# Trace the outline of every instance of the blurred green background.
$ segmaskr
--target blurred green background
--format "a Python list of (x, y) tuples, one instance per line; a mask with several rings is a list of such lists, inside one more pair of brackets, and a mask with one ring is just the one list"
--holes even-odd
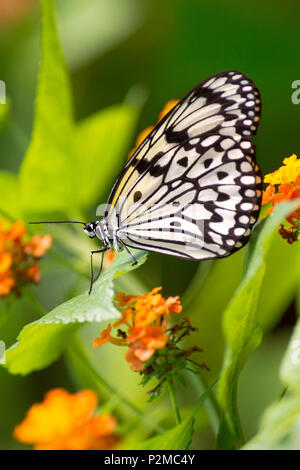
[[(79, 120), (98, 110), (123, 101), (135, 86), (143, 87), (148, 93), (131, 147), (138, 132), (155, 122), (165, 102), (182, 96), (199, 82), (210, 75), (228, 69), (237, 69), (250, 76), (261, 90), (263, 105), (262, 119), (256, 140), (258, 161), (264, 173), (271, 171), (279, 166), (283, 158), (299, 151), (299, 127), (300, 105), (291, 104), (292, 82), (300, 78), (299, 48), (300, 44), (299, 30), (300, 6), (296, 0), (260, 2), (186, 0), (57, 0), (56, 5), (60, 37), (72, 80), (75, 117)], [(32, 0), (0, 0), (0, 79), (4, 81), (10, 106), (9, 114), (0, 129), (0, 164), (3, 169), (17, 171), (29, 142), (32, 126), (35, 89), (38, 77), (40, 20), (39, 2)], [(185, 295), (186, 314), (190, 315), (199, 328), (198, 342), (205, 350), (205, 358), (214, 377), (221, 365), (223, 346), (221, 327), (221, 313), (240, 280), (242, 268), (242, 256), (239, 252), (231, 258), (214, 263), (204, 262), (199, 269), (197, 264), (154, 254), (138, 273), (134, 283), (127, 282), (128, 290), (138, 288), (139, 282), (148, 288), (163, 284), (165, 295)], [(259, 315), (268, 333), (263, 345), (252, 357), (245, 369), (241, 382), (241, 411), (247, 435), (252, 436), (257, 429), (257, 421), (263, 408), (279, 395), (278, 365), (294, 319), (293, 301), (296, 287), (288, 277), (282, 278), (282, 262), (286, 269), (296, 261), (281, 240), (276, 239), (264, 285), (264, 296), (260, 299)], [(47, 389), (58, 386), (75, 387), (62, 360), (40, 373), (35, 373), (24, 379), (0, 371), (0, 449), (18, 445), (11, 440), (11, 430), (33, 402), (41, 399)], [(135, 401), (144, 404), (144, 390), (136, 392), (138, 379), (128, 368), (120, 353), (109, 347), (94, 357), (93, 361), (108, 364), (104, 372), (116, 386), (122, 375), (128, 393), (136, 393)], [(21, 300), (17, 306), (1, 306), (0, 335), (9, 344), (13, 343), (21, 326), (35, 317), (28, 307)], [(61, 301), (70, 284), (65, 278), (70, 273), (61, 271), (58, 276), (50, 262), (44, 281), (36, 291), (49, 309)], [(209, 431), (202, 434), (200, 446), (209, 447), (211, 436)], [(196, 297), (190, 283), (197, 270)], [(96, 333), (85, 330), (81, 336), (94, 337)], [(8, 315), (13, 316), (15, 322), (4, 322)], [(121, 165), (114, 170), (117, 177)], [(119, 370), (116, 377), (111, 370)]]

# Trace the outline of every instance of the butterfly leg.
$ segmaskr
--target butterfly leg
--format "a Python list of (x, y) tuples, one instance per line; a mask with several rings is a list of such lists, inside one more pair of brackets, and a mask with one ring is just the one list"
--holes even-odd
[(121, 239), (117, 240), (120, 242), (127, 252), (131, 257), (133, 260), (133, 265), (136, 265), (137, 263), (137, 261), (133, 254), (132, 254), (128, 248), (125, 244)]
[(97, 274), (94, 280), (95, 283), (98, 279), (102, 271), (104, 258), (104, 252), (102, 252), (102, 254), (100, 266)]
[[(94, 282), (93, 263), (93, 255), (97, 253), (104, 253), (107, 249), (106, 247), (105, 249), (99, 250), (95, 250), (90, 252), (90, 270), (91, 274), (90, 285), (88, 293), (89, 296), (91, 294), (92, 288)], [(97, 280), (102, 269), (103, 257), (102, 255), (101, 266), (101, 271), (100, 269), (95, 280)]]

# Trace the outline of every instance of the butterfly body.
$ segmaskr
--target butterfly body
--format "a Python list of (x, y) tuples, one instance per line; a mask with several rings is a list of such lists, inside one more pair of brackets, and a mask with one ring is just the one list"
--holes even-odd
[(114, 248), (118, 252), (122, 246), (119, 241), (120, 237), (118, 233), (118, 228), (112, 226), (109, 222), (108, 218), (103, 218), (103, 219), (92, 222), (87, 223), (84, 227), (84, 232), (91, 238), (97, 237), (103, 244), (106, 249), (110, 249)]
[(255, 148), (251, 140), (256, 133), (261, 111), (261, 104), (259, 92), (253, 82), (241, 72), (227, 71), (210, 77), (198, 85), (175, 105), (138, 147), (122, 171), (111, 192), (103, 219), (86, 225), (85, 230), (90, 237), (97, 236), (103, 243), (103, 250), (113, 247), (117, 250), (136, 248), (168, 254), (186, 259), (199, 260), (218, 258), (230, 255), (247, 243), (253, 226), (259, 215), (262, 192), (262, 176), (255, 157)]

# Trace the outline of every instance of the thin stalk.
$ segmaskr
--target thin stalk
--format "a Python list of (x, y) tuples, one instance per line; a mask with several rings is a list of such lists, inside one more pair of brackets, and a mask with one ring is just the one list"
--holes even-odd
[(174, 386), (173, 382), (171, 378), (168, 378), (167, 381), (167, 386), (171, 403), (175, 418), (176, 423), (179, 424), (181, 423), (181, 419), (179, 409), (177, 404)]
[(136, 405), (131, 402), (125, 397), (118, 392), (117, 390), (95, 371), (86, 355), (83, 350), (78, 340), (74, 339), (68, 348), (69, 355), (76, 359), (90, 376), (96, 387), (98, 391), (102, 392), (102, 387), (112, 394), (117, 397), (119, 401), (136, 414), (140, 419), (142, 421), (154, 430), (159, 433), (163, 433), (164, 429), (162, 428), (155, 422), (141, 411)]
[(236, 446), (239, 448), (243, 445), (245, 444), (245, 437), (240, 418), (239, 411), (237, 404), (237, 392), (236, 387), (235, 389), (232, 393), (233, 395), (231, 407), (231, 415), (230, 419), (232, 424), (235, 435)]
[(27, 302), (33, 309), (37, 314), (39, 318), (45, 315), (46, 312), (40, 303), (34, 295), (29, 287), (25, 288), (24, 287), (23, 293), (24, 291), (24, 297)]
[[(190, 379), (194, 386), (200, 398), (197, 399), (201, 399), (201, 404), (208, 414), (210, 421), (212, 429), (215, 435), (217, 435), (219, 430), (220, 420), (221, 413), (217, 402), (211, 390), (217, 380), (210, 386), (208, 388), (200, 371), (197, 375), (191, 372), (189, 375)], [(206, 393), (205, 399), (202, 405), (202, 398), (204, 393)]]
[(199, 266), (192, 280), (191, 281), (189, 286), (184, 293), (182, 301), (185, 309), (191, 304), (195, 297), (199, 293), (211, 270), (214, 262), (215, 261), (211, 260), (204, 263), (199, 262)]

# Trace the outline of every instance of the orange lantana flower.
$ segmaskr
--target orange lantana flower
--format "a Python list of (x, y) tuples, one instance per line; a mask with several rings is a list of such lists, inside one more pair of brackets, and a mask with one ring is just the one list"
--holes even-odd
[(37, 234), (30, 239), (26, 231), (23, 221), (18, 221), (12, 224), (5, 220), (0, 222), (0, 296), (6, 296), (13, 290), (19, 296), (22, 285), (33, 282), (38, 283), (40, 280), (40, 270), (38, 261), (51, 246), (52, 240), (50, 235), (41, 236)]
[(112, 327), (110, 323), (107, 328), (101, 332), (100, 337), (94, 339), (93, 344), (95, 348), (100, 346), (108, 342), (110, 342), (117, 345), (123, 345), (124, 343), (125, 342), (121, 339), (115, 338), (110, 335), (110, 334)]
[(127, 295), (123, 292), (119, 292), (119, 293), (115, 295), (115, 300), (118, 304), (119, 307), (129, 306), (134, 302), (136, 301), (139, 296), (129, 295)]
[(184, 338), (196, 331), (188, 318), (180, 319), (171, 326), (169, 326), (170, 315), (182, 313), (182, 306), (178, 296), (165, 299), (161, 293), (161, 287), (156, 287), (144, 295), (127, 295), (123, 292), (118, 293), (115, 297), (123, 317), (112, 325), (117, 329), (116, 336), (112, 336), (112, 328), (110, 324), (94, 341), (94, 346), (98, 347), (108, 342), (125, 346), (128, 348), (125, 354), (125, 358), (131, 369), (138, 372), (143, 377), (141, 383), (144, 387), (153, 377), (158, 381), (157, 385), (147, 392), (150, 401), (159, 397), (166, 385), (175, 381), (184, 382), (182, 371), (187, 370), (197, 373), (195, 367), (205, 370), (209, 370), (205, 363), (199, 364), (190, 358), (191, 354), (202, 352), (201, 348), (194, 346), (187, 349), (181, 344)]
[(113, 327), (117, 327), (123, 324), (127, 327), (127, 333), (118, 329), (119, 338), (111, 337), (111, 325), (108, 326), (106, 330), (102, 331), (99, 337), (94, 340), (94, 347), (100, 346), (108, 341), (114, 344), (126, 345), (130, 348), (124, 356), (133, 370), (143, 370), (145, 362), (151, 358), (156, 350), (164, 348), (168, 342), (169, 338), (167, 331), (168, 320), (171, 313), (178, 314), (183, 310), (178, 296), (165, 299), (160, 293), (161, 287), (157, 287), (145, 295), (133, 296), (121, 292), (114, 297), (121, 309), (122, 318), (115, 323)]
[[(155, 126), (149, 126), (141, 132), (138, 136), (136, 140), (135, 147), (129, 152), (128, 159), (130, 158), (140, 145), (150, 133), (151, 133)], [(159, 121), (163, 119), (163, 118), (169, 111), (175, 107), (175, 105), (180, 101), (177, 99), (170, 99), (164, 106), (158, 117), (157, 124), (156, 122), (157, 125)]]
[(110, 324), (109, 324), (107, 328), (103, 330), (98, 338), (94, 339), (94, 347), (98, 347), (106, 343), (110, 340), (110, 333), (112, 328)]
[[(277, 170), (265, 176), (264, 182), (269, 184), (268, 185), (263, 194), (262, 204), (267, 204), (271, 202), (272, 206), (268, 209), (267, 214), (273, 212), (275, 205), (281, 202), (300, 198), (300, 160), (295, 154), (283, 160), (283, 165)], [(296, 239), (297, 239), (297, 235), (300, 216), (300, 206), (285, 219), (292, 225), (285, 229), (281, 226), (279, 233), (290, 243)], [(287, 233), (290, 232), (291, 236)]]
[(96, 393), (91, 390), (83, 390), (72, 395), (68, 391), (58, 388), (51, 391), (46, 394), (43, 402), (33, 405), (29, 410), (23, 422), (16, 426), (13, 434), (16, 439), (23, 443), (33, 445), (35, 450), (89, 450), (112, 449), (116, 444), (118, 439), (114, 434), (117, 422), (114, 416), (106, 414), (96, 414), (97, 403), (98, 401)]
[(114, 260), (116, 255), (114, 251), (112, 249), (108, 249), (110, 250), (107, 250), (105, 258), (104, 269), (107, 269), (113, 261)]
[(25, 245), (24, 250), (26, 253), (31, 255), (36, 258), (38, 258), (42, 257), (51, 246), (52, 242), (52, 237), (49, 235), (43, 235), (45, 236), (38, 235), (34, 235), (30, 241)]

